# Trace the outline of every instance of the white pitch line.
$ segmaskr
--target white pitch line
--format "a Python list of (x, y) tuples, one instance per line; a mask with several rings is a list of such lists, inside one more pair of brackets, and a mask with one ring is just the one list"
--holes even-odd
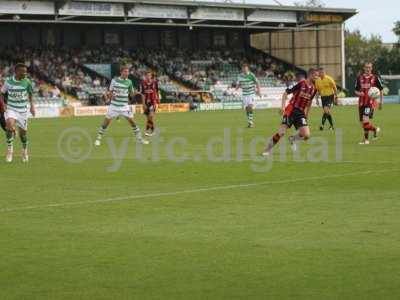
[(44, 205), (7, 208), (0, 209), (0, 213), (4, 213), (17, 211), (41, 209), (46, 208), (53, 208), (84, 205), (89, 204), (95, 204), (117, 202), (139, 199), (154, 198), (196, 193), (205, 192), (226, 190), (259, 186), (268, 185), (293, 183), (316, 180), (337, 178), (349, 176), (367, 175), (372, 174), (381, 173), (398, 172), (400, 169), (390, 169), (392, 170), (370, 171), (366, 171), (332, 175), (293, 179), (277, 181), (267, 181), (254, 183), (220, 186), (208, 187), (193, 189), (179, 191), (147, 194), (139, 195), (134, 195), (112, 198), (97, 200), (92, 200), (76, 202), (47, 204)]
[[(324, 164), (328, 163), (331, 164), (335, 163), (340, 164), (371, 164), (371, 161), (356, 161), (344, 160), (340, 161), (332, 160), (327, 160), (329, 161), (311, 162), (314, 164)], [(266, 159), (260, 159), (263, 157), (259, 156), (255, 158), (240, 158), (242, 159), (233, 158), (227, 161), (222, 161), (222, 163), (230, 162), (235, 163), (248, 162), (261, 163), (268, 160)], [(122, 161), (138, 161), (144, 163), (148, 163), (164, 161), (172, 161), (165, 157), (161, 157), (154, 161), (150, 157), (143, 161), (139, 159), (132, 157), (127, 157), (122, 159)], [(45, 159), (51, 158), (63, 160), (59, 155), (30, 155), (31, 158), (37, 158), (41, 159), (47, 158)], [(94, 157), (87, 159), (88, 161), (103, 160), (115, 160), (115, 158), (108, 156), (97, 156), (99, 157)], [(376, 165), (395, 164), (400, 164), (400, 161), (376, 161), (372, 163)], [(271, 161), (274, 163), (285, 163), (287, 162), (292, 163), (312, 163), (307, 161), (301, 162), (297, 162), (293, 160), (288, 159), (287, 161), (281, 161), (279, 158)], [(185, 162), (195, 162), (195, 159), (190, 159)], [(207, 161), (206, 157), (199, 162)]]

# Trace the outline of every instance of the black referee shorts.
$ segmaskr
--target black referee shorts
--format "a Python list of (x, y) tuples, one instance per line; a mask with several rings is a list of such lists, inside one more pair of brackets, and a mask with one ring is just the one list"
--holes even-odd
[(321, 96), (322, 107), (327, 107), (331, 108), (333, 105), (335, 99), (335, 95), (332, 95), (328, 96)]

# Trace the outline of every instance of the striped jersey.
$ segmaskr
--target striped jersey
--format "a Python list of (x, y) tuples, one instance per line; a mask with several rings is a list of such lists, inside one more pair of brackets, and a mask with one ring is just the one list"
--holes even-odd
[(245, 73), (240, 74), (238, 78), (238, 83), (242, 89), (243, 93), (243, 96), (252, 96), (256, 95), (256, 86), (260, 83), (254, 74), (255, 73), (250, 72), (247, 74), (243, 74)]
[(20, 80), (16, 80), (15, 77), (10, 77), (5, 80), (4, 84), (1, 89), (1, 93), (6, 94), (7, 92), (7, 108), (18, 112), (23, 113), (27, 112), (28, 108), (29, 97), (33, 95), (33, 90), (31, 81), (27, 78), (22, 79)]
[(305, 112), (306, 108), (310, 105), (314, 98), (317, 92), (317, 90), (314, 84), (310, 84), (307, 80), (301, 80), (300, 82), (293, 87), (286, 90), (287, 95), (288, 94), (293, 94), (293, 95), (287, 107), (286, 108), (286, 112), (291, 112), (295, 107), (303, 112)]
[(371, 74), (372, 75), (362, 74), (357, 77), (355, 89), (356, 91), (365, 93), (363, 97), (359, 97), (359, 106), (371, 106), (375, 104), (375, 100), (368, 95), (369, 89), (372, 87), (377, 87), (381, 92), (383, 89), (383, 85), (379, 77), (375, 75)]
[(129, 79), (124, 79), (120, 77), (118, 78), (114, 78), (111, 82), (109, 89), (109, 91), (113, 93), (113, 98), (111, 102), (111, 105), (119, 107), (121, 107), (125, 106), (129, 104), (129, 97), (133, 92), (134, 91), (132, 81)]
[(158, 84), (157, 80), (152, 80), (150, 81), (146, 80), (142, 80), (140, 84), (140, 92), (143, 96), (144, 94), (145, 102), (148, 105), (156, 105), (159, 101), (158, 97), (159, 99), (158, 93), (159, 91)]

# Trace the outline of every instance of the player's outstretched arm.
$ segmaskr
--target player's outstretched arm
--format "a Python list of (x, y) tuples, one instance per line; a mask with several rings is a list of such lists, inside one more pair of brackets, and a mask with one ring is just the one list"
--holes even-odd
[(334, 104), (337, 105), (338, 105), (338, 91), (336, 83), (332, 78), (332, 87), (334, 91)]
[(29, 96), (30, 110), (31, 113), (34, 118), (36, 115), (36, 109), (33, 101), (33, 97), (31, 93)]
[(28, 100), (30, 104), (30, 111), (33, 117), (35, 117), (36, 113), (35, 104), (34, 106), (33, 97), (33, 90), (32, 85), (30, 81), (28, 81), (29, 83), (27, 88), (28, 96)]
[(261, 91), (261, 87), (259, 83), (257, 81), (256, 88), (256, 92), (259, 97), (261, 97), (262, 96)]

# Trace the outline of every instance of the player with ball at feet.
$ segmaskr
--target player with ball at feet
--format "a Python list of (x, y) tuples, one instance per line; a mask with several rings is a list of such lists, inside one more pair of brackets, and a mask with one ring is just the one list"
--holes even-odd
[(379, 98), (379, 108), (381, 111), (383, 104), (383, 87), (381, 81), (378, 76), (373, 74), (373, 63), (368, 62), (363, 65), (363, 73), (357, 77), (355, 91), (356, 89), (356, 94), (359, 98), (359, 116), (360, 120), (364, 133), (364, 138), (360, 145), (369, 145), (369, 133), (372, 132), (373, 134), (373, 138), (377, 140), (380, 128), (373, 125), (371, 121), (374, 115), (374, 111), (377, 106), (377, 101)]
[[(282, 98), (282, 104), (280, 112), (283, 116), (281, 126), (278, 132), (270, 138), (269, 143), (262, 156), (270, 156), (273, 148), (293, 125), (298, 131), (296, 135), (288, 137), (291, 144), (293, 152), (297, 150), (296, 142), (310, 139), (310, 129), (308, 123), (308, 116), (312, 103), (317, 91), (315, 83), (319, 75), (317, 69), (309, 69), (307, 78), (298, 82), (295, 86), (286, 90)], [(293, 95), (288, 105), (286, 107), (287, 100), (289, 95)]]
[(108, 108), (107, 113), (103, 122), (99, 129), (95, 143), (96, 147), (101, 145), (102, 138), (106, 131), (112, 120), (118, 117), (125, 117), (130, 125), (135, 136), (137, 141), (142, 144), (150, 144), (147, 140), (143, 139), (141, 132), (139, 128), (136, 124), (134, 120), (134, 114), (132, 108), (129, 104), (129, 97), (133, 97), (135, 94), (132, 82), (129, 78), (129, 66), (123, 65), (120, 69), (120, 77), (114, 78), (111, 82), (109, 89), (107, 93), (107, 100), (111, 102)]

